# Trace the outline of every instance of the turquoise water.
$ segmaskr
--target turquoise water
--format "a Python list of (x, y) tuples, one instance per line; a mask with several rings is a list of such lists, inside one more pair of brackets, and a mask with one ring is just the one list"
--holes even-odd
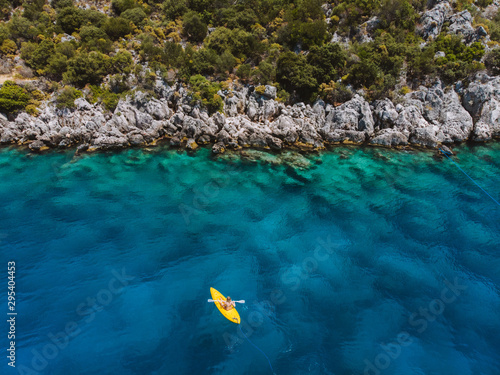
[[(16, 369), (9, 368), (3, 355), (0, 366), (13, 374), (272, 374), (264, 356), (243, 339), (235, 325), (224, 318), (208, 300), (211, 286), (247, 304), (238, 306), (245, 334), (268, 355), (276, 374), (498, 374), (500, 363), (500, 208), (477, 188), (450, 161), (436, 157), (434, 153), (339, 147), (321, 154), (304, 155), (289, 153), (274, 155), (254, 151), (226, 155), (216, 160), (204, 148), (194, 155), (161, 148), (74, 156), (69, 151), (38, 155), (4, 147), (0, 153), (0, 257), (6, 286), (6, 262), (15, 260), (17, 285)], [(455, 160), (495, 198), (500, 199), (500, 143), (477, 147), (461, 146)], [(7, 334), (1, 334), (0, 347), (5, 354)]]

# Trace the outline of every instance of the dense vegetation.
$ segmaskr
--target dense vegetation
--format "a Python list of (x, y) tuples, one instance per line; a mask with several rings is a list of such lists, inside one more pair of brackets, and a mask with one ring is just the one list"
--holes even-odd
[[(401, 89), (401, 77), (404, 72), (406, 86), (415, 86), (438, 77), (448, 83), (466, 79), (473, 73), (485, 67), (480, 61), (486, 51), (480, 42), (467, 45), (461, 42), (460, 37), (446, 34), (446, 29), (438, 37), (421, 48), (422, 40), (415, 31), (420, 12), (425, 9), (426, 2), (422, 0), (351, 0), (330, 2), (329, 18), (322, 7), (326, 0), (132, 0), (88, 1), (91, 7), (79, 7), (80, 3), (72, 0), (0, 0), (0, 54), (8, 57), (19, 54), (36, 75), (58, 83), (51, 86), (56, 89), (62, 84), (81, 89), (88, 85), (89, 99), (103, 101), (107, 108), (113, 109), (121, 95), (136, 87), (151, 89), (157, 74), (170, 81), (179, 80), (188, 84), (193, 93), (193, 100), (199, 100), (212, 111), (220, 109), (223, 101), (217, 93), (229, 80), (256, 85), (275, 84), (278, 88), (278, 99), (312, 101), (319, 97), (333, 103), (347, 101), (354, 91), (363, 88), (368, 100), (394, 95), (396, 88)], [(1, 110), (8, 111), (28, 107), (29, 95), (5, 84), (0, 93)], [(356, 43), (358, 26), (374, 16), (379, 17), (373, 40), (367, 43)], [(491, 22), (476, 16), (476, 22), (482, 22), (489, 31), (493, 45), (500, 40), (500, 15)], [(484, 61), (493, 74), (499, 74), (500, 52), (493, 50)], [(82, 92), (65, 88), (58, 103), (63, 107)], [(347, 44), (329, 43), (334, 33), (354, 42)], [(472, 8), (466, 0), (455, 2), (457, 9)], [(444, 57), (436, 57), (438, 51), (445, 52)], [(488, 5), (489, 0), (482, 0), (481, 6)]]

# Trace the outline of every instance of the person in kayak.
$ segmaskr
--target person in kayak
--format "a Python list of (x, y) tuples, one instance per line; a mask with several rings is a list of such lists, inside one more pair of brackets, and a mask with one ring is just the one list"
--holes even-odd
[(221, 301), (221, 304), (223, 308), (227, 311), (231, 310), (231, 309), (235, 308), (235, 302), (231, 300), (231, 297), (229, 296), (227, 296), (226, 301)]

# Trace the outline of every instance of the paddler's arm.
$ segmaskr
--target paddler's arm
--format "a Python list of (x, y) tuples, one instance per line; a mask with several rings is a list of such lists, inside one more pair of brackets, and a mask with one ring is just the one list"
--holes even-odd
[(227, 304), (227, 301), (225, 300), (215, 300), (220, 303), (223, 308), (226, 308)]

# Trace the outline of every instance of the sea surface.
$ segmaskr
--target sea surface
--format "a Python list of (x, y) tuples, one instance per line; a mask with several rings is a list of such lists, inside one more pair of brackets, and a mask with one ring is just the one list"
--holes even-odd
[[(73, 156), (73, 152), (51, 152), (39, 155), (15, 148), (0, 148), (0, 255), (2, 310), (0, 372), (4, 374), (120, 374), (273, 374), (265, 356), (245, 339), (237, 325), (224, 318), (209, 300), (211, 286), (245, 304), (236, 304), (242, 320), (241, 329), (252, 342), (267, 355), (276, 374), (310, 374), (496, 375), (500, 374), (500, 207), (477, 187), (450, 161), (431, 152), (339, 147), (319, 154), (283, 153), (276, 155), (252, 150), (214, 158), (206, 148), (192, 154), (162, 147)], [(479, 146), (459, 146), (454, 160), (494, 198), (500, 200), (500, 142)], [(7, 365), (7, 264), (10, 260), (16, 263), (15, 369)]]

